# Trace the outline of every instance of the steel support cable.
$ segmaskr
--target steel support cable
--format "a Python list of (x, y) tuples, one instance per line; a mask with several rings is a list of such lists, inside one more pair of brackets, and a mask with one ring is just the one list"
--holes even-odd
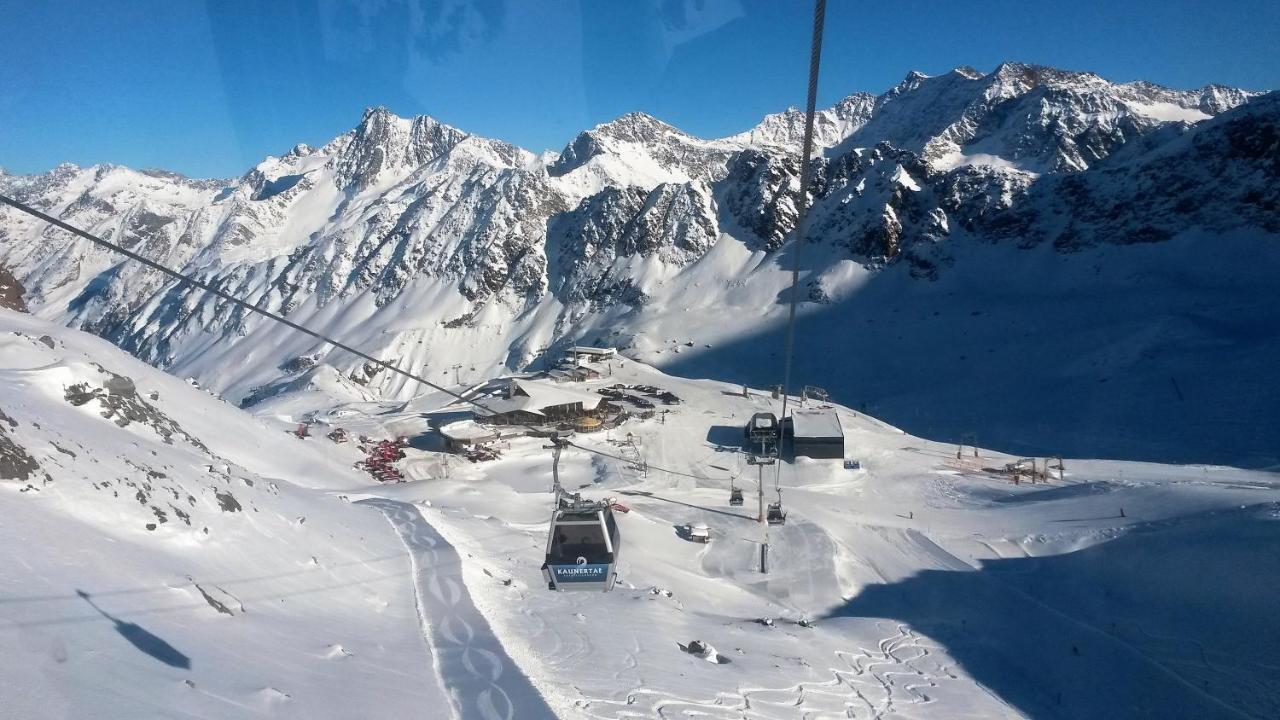
[[(815, 0), (809, 67), (805, 124), (803, 139), (800, 186), (797, 193), (797, 220), (792, 250), (793, 258), (785, 350), (782, 412), (778, 421), (785, 424), (789, 400), (793, 363), (798, 295), (799, 275), (801, 267), (801, 252), (805, 238), (809, 200), (808, 193), (812, 178), (812, 165), (813, 137), (816, 109), (816, 100), (825, 17), (826, 0)], [(780, 497), (780, 462), (775, 472), (775, 489)], [(780, 426), (780, 444), (782, 439)]]
[[(114, 243), (101, 238), (12, 198), (0, 194), (0, 202), (54, 226), (128, 258), (173, 278), (201, 289), (251, 312), (255, 313), (366, 360), (427, 387), (439, 391), (488, 413), (497, 414), (482, 403), (426, 379), (286, 318), (279, 314), (244, 300), (189, 275), (174, 270)], [(608, 453), (566, 441), (568, 445), (596, 455), (626, 462), (630, 461)], [(674, 475), (704, 479), (724, 479), (720, 478), (702, 478), (691, 474), (650, 465), (645, 465), (650, 469)], [(523, 423), (519, 426), (531, 431), (537, 431), (533, 427)]]

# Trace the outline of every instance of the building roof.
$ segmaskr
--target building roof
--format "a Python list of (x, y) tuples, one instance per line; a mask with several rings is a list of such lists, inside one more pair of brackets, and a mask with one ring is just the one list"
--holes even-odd
[(497, 434), (493, 429), (479, 425), (471, 420), (461, 420), (444, 425), (440, 428), (440, 432), (449, 439), (463, 441), (473, 441), (497, 438)]
[(511, 396), (506, 398), (485, 398), (479, 401), (489, 412), (477, 408), (477, 413), (484, 415), (522, 411), (542, 415), (545, 408), (580, 403), (585, 410), (595, 409), (604, 398), (599, 394), (568, 388), (555, 384), (524, 379), (513, 379), (510, 383)]
[(594, 366), (588, 362), (573, 362), (566, 359), (551, 370), (544, 374), (567, 373), (572, 373), (576, 371), (581, 371), (589, 373), (600, 373), (598, 366)]
[(798, 410), (793, 412), (791, 418), (794, 437), (807, 438), (843, 438), (843, 433), (839, 418), (835, 411), (829, 410), (816, 410), (812, 411)]
[(534, 399), (524, 396), (518, 396), (510, 398), (490, 397), (478, 399), (475, 411), (478, 416), (503, 415), (520, 411), (541, 415), (542, 413), (538, 404)]
[(604, 355), (612, 355), (616, 354), (616, 349), (612, 348), (600, 348), (585, 346), (573, 346), (566, 349), (566, 354)]

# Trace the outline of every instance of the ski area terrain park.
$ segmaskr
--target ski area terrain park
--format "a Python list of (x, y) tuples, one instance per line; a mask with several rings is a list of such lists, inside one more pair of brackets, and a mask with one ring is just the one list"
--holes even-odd
[[(6, 717), (181, 718), (946, 718), (1276, 718), (1280, 712), (1280, 625), (1274, 617), (1280, 582), (1280, 479), (1274, 473), (1218, 466), (1020, 457), (918, 437), (839, 404), (823, 403), (844, 434), (845, 458), (782, 457), (773, 466), (748, 465), (743, 429), (751, 415), (780, 409), (767, 391), (724, 382), (676, 378), (635, 359), (613, 362), (606, 376), (565, 386), (590, 393), (618, 384), (670, 392), (681, 401), (613, 428), (574, 435), (557, 470), (564, 489), (598, 500), (613, 498), (622, 550), (611, 592), (550, 592), (541, 571), (552, 504), (552, 453), (545, 438), (506, 435), (500, 454), (475, 461), (440, 451), (429, 423), (454, 420), (454, 397), (429, 391), (406, 401), (353, 400), (339, 383), (286, 386), (244, 411), (196, 383), (173, 377), (84, 332), (0, 308), (0, 704)], [(360, 448), (404, 436), (403, 482), (381, 482), (355, 465), (368, 457)], [(757, 478), (780, 487), (786, 524), (757, 523)], [(768, 532), (769, 573), (759, 573), (760, 544)], [(731, 485), (744, 490), (744, 505), (729, 505)]]

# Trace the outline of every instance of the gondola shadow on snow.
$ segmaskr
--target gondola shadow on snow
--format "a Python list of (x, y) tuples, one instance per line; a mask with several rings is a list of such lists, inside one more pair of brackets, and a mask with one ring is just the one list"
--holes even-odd
[(113, 623), (116, 631), (136, 649), (169, 666), (182, 669), (191, 669), (191, 659), (164, 640), (137, 624), (122, 621), (103, 610), (94, 603), (89, 593), (78, 589), (76, 593), (101, 615)]
[(1274, 600), (1280, 593), (1280, 504), (1272, 503), (1229, 512), (1200, 515), (1140, 527), (1119, 538), (1064, 555), (982, 561), (974, 571), (926, 570), (895, 583), (869, 586), (826, 615), (826, 627), (837, 628), (845, 618), (883, 618), (903, 625), (941, 645), (969, 676), (1024, 715), (1037, 718), (1122, 717), (1202, 718), (1280, 717), (1280, 624), (1274, 621)]

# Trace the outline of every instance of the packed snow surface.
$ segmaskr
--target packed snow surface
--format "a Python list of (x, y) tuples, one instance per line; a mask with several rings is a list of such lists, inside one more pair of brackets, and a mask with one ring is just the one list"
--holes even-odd
[[(0, 566), (0, 706), (12, 717), (348, 718), (353, 717), (765, 718), (1276, 717), (1280, 712), (1280, 627), (1273, 618), (1280, 588), (1280, 476), (1225, 467), (1104, 461), (1036, 459), (1048, 481), (1015, 483), (1000, 470), (1018, 458), (916, 438), (863, 413), (833, 405), (858, 471), (839, 460), (788, 459), (771, 467), (746, 464), (741, 429), (753, 413), (780, 410), (767, 393), (717, 381), (675, 378), (631, 359), (604, 365), (602, 380), (563, 386), (582, 393), (617, 383), (655, 386), (680, 396), (668, 413), (574, 440), (585, 448), (565, 450), (559, 471), (566, 487), (622, 502), (620, 583), (610, 594), (548, 592), (539, 573), (551, 504), (550, 452), (539, 438), (506, 439), (497, 460), (475, 463), (437, 452), (426, 413), (446, 409), (452, 398), (428, 392), (405, 402), (352, 401), (312, 388), (289, 389), (256, 406), (258, 418), (123, 354), (102, 340), (8, 311), (0, 311), (0, 454), (0, 470), (0, 540), (8, 550)], [(404, 484), (380, 485), (355, 470), (356, 443), (333, 444), (320, 431), (303, 440), (286, 433), (302, 418), (377, 438), (408, 436)], [(788, 514), (785, 526), (756, 523), (755, 482), (763, 477), (765, 502), (781, 497)], [(689, 542), (681, 529), (705, 524), (710, 543)], [(746, 507), (728, 506), (730, 482), (748, 491)], [(760, 542), (768, 540), (770, 573), (759, 573)]]

